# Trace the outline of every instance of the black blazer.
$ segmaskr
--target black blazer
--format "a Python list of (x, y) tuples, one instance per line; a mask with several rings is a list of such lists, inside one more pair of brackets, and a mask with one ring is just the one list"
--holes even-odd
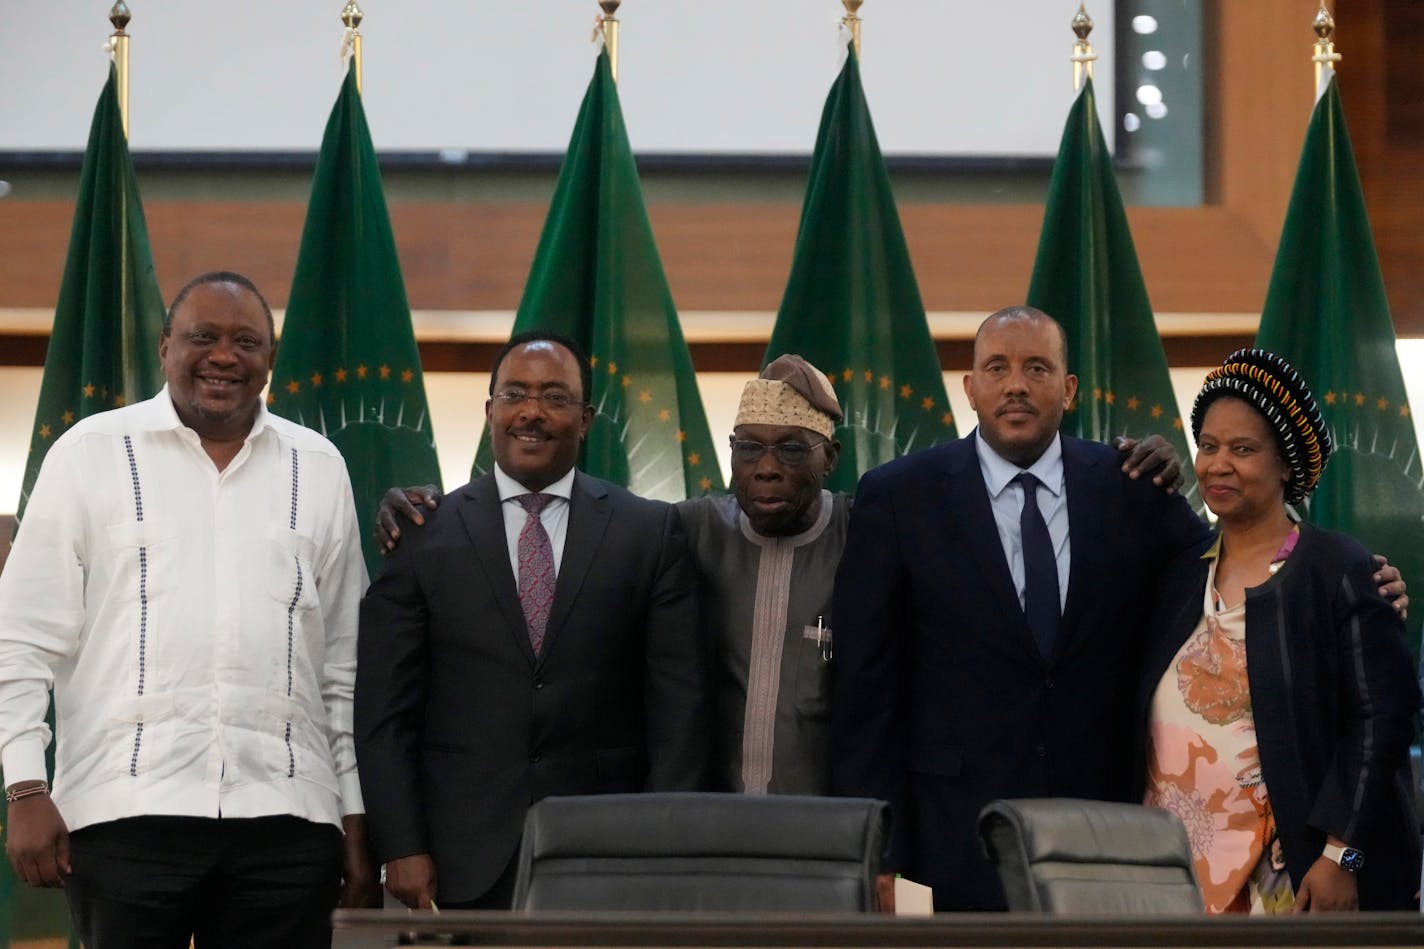
[(846, 548), (836, 580), (830, 780), (834, 793), (880, 798), (893, 804), (893, 866), (908, 877), (933, 887), (937, 909), (1003, 909), (1003, 891), (977, 840), (977, 815), (994, 798), (1057, 796), (1125, 800), (1131, 788), (1134, 686), (1140, 654), (1141, 626), (1164, 564), (1206, 534), (1206, 527), (1181, 498), (1122, 475), (1114, 449), (1074, 438), (1062, 438), (1072, 561), (1064, 616), (1055, 653), (1048, 661), (1040, 655), (1015, 592), (971, 436), (887, 463), (862, 477), (852, 511)]
[[(1301, 524), (1298, 544), (1274, 577), (1246, 592), (1247, 673), (1262, 769), (1291, 879), (1297, 888), (1331, 833), (1365, 853), (1365, 865), (1358, 878), (1362, 909), (1410, 909), (1419, 883), (1419, 832), (1414, 810), (1408, 751), (1420, 695), (1409, 658), (1402, 619), (1378, 593), (1371, 556), (1351, 537)], [(1210, 546), (1210, 539), (1187, 552), (1171, 566), (1152, 626), (1137, 699), (1143, 761), (1136, 770), (1139, 791), (1145, 787), (1145, 762), (1151, 698), (1173, 658), (1200, 621), (1209, 562), (1200, 557)]]
[(510, 563), (498, 491), (491, 475), (449, 493), (422, 529), (409, 529), (362, 602), (355, 704), (356, 749), (370, 830), (377, 854), (383, 861), (418, 853), (432, 853), (437, 869), (437, 902), (464, 902), (483, 896), (515, 854), (528, 805), (548, 795), (696, 789), (703, 783), (708, 747), (705, 651), (698, 633), (694, 579), (676, 510), (580, 473), (574, 479), (566, 539), (542, 655), (533, 654)]

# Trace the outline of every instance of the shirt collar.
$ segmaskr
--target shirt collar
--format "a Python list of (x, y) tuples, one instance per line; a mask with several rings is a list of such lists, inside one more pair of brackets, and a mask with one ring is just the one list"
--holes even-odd
[[(181, 430), (189, 433), (196, 438), (198, 434), (186, 425), (178, 414), (168, 386), (166, 383), (157, 395), (145, 403), (144, 421), (149, 430), (158, 431)], [(258, 402), (258, 409), (252, 427), (243, 441), (250, 442), (254, 440), (270, 427), (270, 417), (264, 398)]]
[(575, 468), (570, 468), (563, 477), (547, 486), (539, 492), (533, 492), (506, 473), (496, 464), (493, 471), (501, 502), (530, 493), (539, 493), (556, 496), (569, 501), (575, 476)]
[(1061, 438), (1057, 433), (1042, 455), (1028, 468), (1022, 468), (1005, 459), (991, 448), (975, 428), (974, 435), (976, 451), (987, 489), (991, 498), (997, 498), (1017, 475), (1024, 471), (1031, 472), (1055, 497), (1062, 494), (1064, 481)]

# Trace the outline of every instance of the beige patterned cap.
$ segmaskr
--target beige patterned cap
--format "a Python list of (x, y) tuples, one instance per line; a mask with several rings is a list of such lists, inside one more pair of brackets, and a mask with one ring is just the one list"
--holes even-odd
[(843, 413), (827, 377), (799, 355), (785, 354), (772, 361), (763, 371), (760, 378), (746, 383), (734, 425), (759, 424), (800, 426), (831, 439), (836, 424), (843, 419)]

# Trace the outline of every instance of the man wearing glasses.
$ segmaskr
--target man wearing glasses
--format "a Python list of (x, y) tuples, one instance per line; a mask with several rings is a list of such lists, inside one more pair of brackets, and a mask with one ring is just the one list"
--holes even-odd
[(716, 705), (712, 776), (719, 788), (757, 793), (825, 794), (828, 789), (829, 672), (832, 655), (831, 595), (835, 571), (844, 545), (850, 510), (848, 495), (831, 493), (823, 487), (839, 456), (840, 444), (831, 436), (843, 414), (826, 376), (798, 355), (782, 355), (744, 387), (731, 437), (731, 468), (734, 496), (697, 498), (679, 503), (701, 585), (706, 635), (714, 646), (712, 679)]
[(486, 414), (496, 463), (495, 471), (450, 493), (391, 555), (362, 602), (355, 707), (355, 735), (372, 842), (386, 866), (388, 890), (411, 908), (509, 908), (523, 819), (529, 804), (549, 795), (697, 789), (703, 784), (707, 751), (705, 648), (699, 636), (695, 581), (677, 511), (574, 470), (579, 447), (592, 421), (589, 363), (571, 339), (534, 331), (513, 337), (497, 355)]

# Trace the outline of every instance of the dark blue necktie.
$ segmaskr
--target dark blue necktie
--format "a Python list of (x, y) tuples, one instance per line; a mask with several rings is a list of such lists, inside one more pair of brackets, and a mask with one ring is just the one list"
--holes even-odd
[(1013, 479), (1022, 489), (1024, 498), (1020, 521), (1025, 577), (1024, 608), (1028, 623), (1043, 657), (1051, 656), (1058, 631), (1060, 616), (1060, 598), (1057, 566), (1052, 542), (1036, 498), (1036, 489), (1040, 482), (1032, 473), (1022, 472)]

